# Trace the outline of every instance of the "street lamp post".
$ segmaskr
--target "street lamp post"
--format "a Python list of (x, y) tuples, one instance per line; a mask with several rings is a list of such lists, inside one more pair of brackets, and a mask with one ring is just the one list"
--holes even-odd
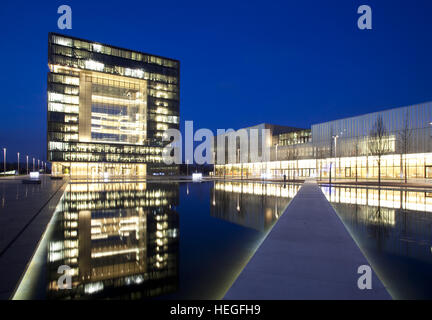
[[(275, 161), (278, 162), (278, 144), (276, 144), (275, 147)], [(281, 174), (281, 167), (279, 167), (279, 174)], [(275, 168), (277, 165), (276, 163), (276, 165)]]
[(17, 170), (19, 176), (19, 166), (20, 158), (20, 154), (18, 151), (17, 155), (18, 161), (17, 166)]
[(237, 163), (240, 163), (240, 148), (237, 148)]
[(4, 154), (4, 175), (6, 175), (6, 148), (3, 148)]
[(216, 153), (217, 152), (213, 151), (213, 167), (214, 165), (213, 175), (215, 178), (216, 174)]
[(33, 171), (35, 171), (35, 159), (33, 156)]
[[(335, 145), (335, 151), (334, 155), (336, 159), (337, 157), (337, 140), (339, 137), (339, 135), (334, 135), (333, 137)], [(336, 180), (337, 172), (337, 163), (335, 160), (335, 178)]]
[(26, 156), (26, 166), (27, 176), (29, 174), (28, 165), (28, 160), (29, 158), (27, 154)]

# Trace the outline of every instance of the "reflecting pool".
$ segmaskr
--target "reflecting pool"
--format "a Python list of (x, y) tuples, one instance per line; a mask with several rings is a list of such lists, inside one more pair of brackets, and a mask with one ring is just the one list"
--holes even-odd
[[(222, 297), (301, 186), (260, 183), (205, 182), (201, 183), (125, 182), (81, 182), (69, 184), (60, 202), (16, 293), (15, 298), (26, 299), (217, 299)], [(59, 289), (59, 282), (68, 284), (61, 277), (66, 269), (71, 278), (70, 289)]]
[(395, 299), (432, 299), (432, 192), (395, 189), (382, 189), (339, 187), (334, 188), (322, 187), (323, 191), (382, 281)]

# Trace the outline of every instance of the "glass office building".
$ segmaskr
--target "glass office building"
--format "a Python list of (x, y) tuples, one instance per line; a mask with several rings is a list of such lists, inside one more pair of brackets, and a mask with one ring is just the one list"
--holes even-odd
[(172, 174), (178, 172), (178, 166), (166, 166), (162, 160), (162, 133), (169, 128), (179, 129), (179, 61), (58, 34), (50, 33), (48, 44), (48, 59), (50, 71), (48, 75), (48, 159), (52, 164), (53, 174), (70, 174), (74, 176), (86, 176), (111, 175), (115, 176), (157, 174)]
[[(256, 163), (232, 161), (222, 165), (216, 165), (215, 172), (217, 176), (248, 177), (270, 177), (276, 179), (281, 179), (285, 178), (294, 180), (315, 177), (319, 179), (329, 179), (330, 173), (334, 179), (377, 179), (380, 170), (381, 179), (394, 180), (427, 180), (432, 179), (432, 102), (408, 106), (312, 125), (311, 130), (289, 133), (277, 138), (273, 135), (270, 156), (270, 161)], [(381, 138), (382, 150), (378, 153), (372, 149), (377, 140), (376, 127), (379, 121), (382, 127)]]

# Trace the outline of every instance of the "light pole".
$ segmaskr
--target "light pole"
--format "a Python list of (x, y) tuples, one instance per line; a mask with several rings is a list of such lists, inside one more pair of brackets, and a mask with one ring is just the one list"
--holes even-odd
[[(276, 144), (275, 147), (275, 161), (278, 162), (278, 144)], [(279, 168), (279, 170), (278, 174), (280, 174), (281, 168)], [(274, 165), (277, 166), (277, 165), (278, 164)]]
[(33, 156), (33, 171), (35, 171), (35, 159)]
[(335, 143), (335, 157), (337, 157), (337, 140), (339, 137), (340, 136), (337, 135), (333, 136)]
[(19, 176), (19, 166), (20, 158), (20, 154), (18, 151), (17, 155), (18, 161), (17, 166), (17, 170)]
[(237, 148), (237, 156), (238, 158), (237, 163), (240, 163), (240, 148)]
[(4, 154), (4, 175), (6, 175), (6, 148), (3, 148)]
[(213, 173), (214, 178), (216, 176), (215, 172), (216, 174), (216, 153), (217, 152), (213, 151), (213, 164), (214, 168)]
[(26, 156), (26, 166), (27, 176), (29, 174), (28, 165), (28, 160), (29, 158), (27, 154)]
[[(339, 137), (339, 135), (334, 135), (332, 138), (334, 139), (335, 147), (335, 153), (334, 155), (336, 159), (337, 157), (337, 140)], [(336, 180), (337, 172), (337, 163), (335, 160), (335, 178)], [(330, 169), (331, 171), (331, 168)]]
[(37, 162), (38, 160), (38, 163), (37, 168), (39, 172), (40, 165), (40, 161), (38, 158)]

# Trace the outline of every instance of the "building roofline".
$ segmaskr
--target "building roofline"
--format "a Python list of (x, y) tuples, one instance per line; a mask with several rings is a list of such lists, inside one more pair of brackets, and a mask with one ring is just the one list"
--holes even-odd
[(102, 45), (121, 50), (124, 50), (139, 53), (145, 55), (152, 56), (163, 59), (174, 61), (180, 64), (180, 60), (163, 56), (158, 55), (136, 50), (134, 50), (105, 43), (91, 40), (77, 37), (55, 32), (48, 32), (50, 38), (53, 35), (55, 35), (73, 39), (76, 40), (89, 42), (98, 44)]
[(262, 122), (264, 123), (259, 123), (255, 125), (250, 126), (242, 128), (239, 129), (246, 129), (255, 127), (260, 126), (271, 126), (275, 128), (283, 128), (297, 130), (310, 130), (306, 128), (302, 128), (291, 126), (277, 124)]
[(380, 113), (385, 112), (387, 112), (395, 110), (400, 109), (417, 106), (427, 104), (431, 104), (432, 102), (432, 101), (426, 101), (418, 103), (402, 106), (390, 108), (388, 108), (380, 110), (362, 114), (357, 115), (343, 118), (340, 118), (323, 122), (312, 124), (311, 127), (314, 126), (325, 124), (338, 121), (351, 119)]

